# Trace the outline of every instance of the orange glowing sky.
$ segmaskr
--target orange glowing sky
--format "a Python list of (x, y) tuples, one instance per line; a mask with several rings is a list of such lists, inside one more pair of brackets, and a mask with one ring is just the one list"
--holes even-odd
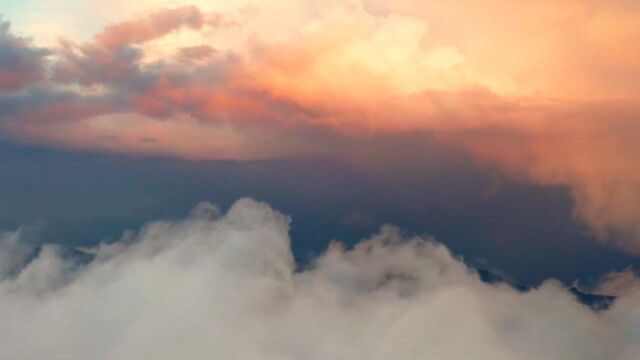
[(150, 1), (94, 1), (89, 8), (81, 2), (68, 1), (64, 12), (47, 0), (38, 0), (19, 5), (0, 5), (0, 11), (9, 14), (0, 30), (0, 44), (8, 60), (0, 58), (0, 91), (5, 99), (0, 105), (0, 137), (11, 141), (72, 149), (202, 159), (226, 158), (249, 159), (288, 156), (334, 151), (331, 142), (314, 137), (315, 130), (363, 138), (381, 133), (429, 132), (454, 147), (465, 149), (478, 163), (494, 167), (515, 178), (540, 185), (568, 185), (576, 202), (575, 215), (603, 239), (632, 252), (640, 252), (640, 83), (640, 2), (628, 0), (600, 1), (515, 1), (500, 0), (443, 2), (408, 0)]

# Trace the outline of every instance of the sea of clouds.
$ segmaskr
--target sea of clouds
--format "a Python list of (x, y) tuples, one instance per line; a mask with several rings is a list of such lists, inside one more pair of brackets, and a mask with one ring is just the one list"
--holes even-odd
[[(118, 242), (72, 251), (48, 244), (33, 250), (22, 238), (21, 230), (0, 234), (0, 359), (440, 359), (640, 359), (640, 292), (624, 292), (609, 309), (597, 312), (582, 304), (559, 282), (551, 280), (525, 293), (503, 283), (487, 284), (461, 260), (454, 257), (446, 247), (427, 237), (407, 237), (396, 227), (384, 226), (379, 233), (349, 249), (336, 242), (304, 269), (298, 269), (291, 252), (289, 233), (290, 218), (272, 209), (268, 204), (241, 198), (223, 215), (213, 204), (199, 204), (185, 220), (151, 222), (137, 232), (127, 232)], [(606, 282), (625, 288), (611, 275)]]

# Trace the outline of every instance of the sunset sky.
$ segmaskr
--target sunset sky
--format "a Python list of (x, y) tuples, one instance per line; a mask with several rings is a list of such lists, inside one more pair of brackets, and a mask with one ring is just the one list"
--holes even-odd
[[(174, 358), (191, 353), (187, 358), (287, 359), (416, 358), (462, 359), (473, 353), (483, 359), (635, 359), (640, 353), (640, 221), (640, 2), (628, 0), (492, 0), (451, 2), (419, 0), (0, 0), (0, 324), (0, 357), (39, 359), (46, 353), (69, 358)], [(63, 336), (52, 336), (45, 327), (36, 337), (31, 351), (22, 346), (40, 317), (67, 323), (74, 329)], [(575, 299), (568, 288), (590, 294), (619, 297), (610, 309), (597, 313)], [(158, 332), (158, 339), (180, 338), (172, 351), (148, 344), (147, 331), (166, 321), (178, 322), (178, 328)], [(235, 330), (212, 349), (202, 347), (205, 334), (225, 338), (219, 327), (237, 322), (256, 325), (252, 331)], [(279, 337), (265, 334), (278, 323), (262, 312), (279, 311), (290, 328)], [(389, 323), (388, 350), (373, 350), (380, 341), (368, 333)], [(501, 277), (503, 285), (490, 284), (473, 276), (479, 269)], [(386, 283), (390, 274), (417, 281), (410, 289)], [(435, 339), (442, 328), (471, 347), (462, 349), (453, 341)], [(556, 322), (539, 316), (544, 303), (558, 313)], [(88, 319), (73, 312), (74, 303), (97, 315)], [(372, 324), (349, 326), (370, 310)], [(551, 334), (536, 340), (520, 326)], [(184, 318), (172, 310), (179, 302), (191, 310)], [(69, 348), (93, 335), (107, 340)], [(474, 325), (463, 335), (455, 324), (466, 321)], [(270, 273), (277, 286), (254, 277)], [(404, 311), (416, 313), (416, 320), (396, 316)], [(307, 328), (308, 322), (325, 322), (322, 329)], [(351, 345), (339, 332), (353, 335)], [(317, 339), (333, 339), (329, 348)], [(150, 311), (136, 311), (149, 301)], [(129, 323), (126, 314), (139, 314)], [(515, 334), (504, 329), (514, 323)]]

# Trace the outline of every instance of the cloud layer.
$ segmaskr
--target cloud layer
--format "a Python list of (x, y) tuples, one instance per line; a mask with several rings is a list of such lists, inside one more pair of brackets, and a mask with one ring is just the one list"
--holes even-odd
[[(91, 36), (67, 39), (44, 50), (25, 38), (12, 34), (6, 21), (0, 27), (0, 92), (0, 138), (18, 142), (65, 148), (143, 155), (176, 156), (191, 159), (255, 159), (329, 152), (355, 158), (350, 146), (337, 146), (344, 137), (373, 137), (382, 133), (429, 133), (469, 152), (478, 162), (497, 168), (521, 180), (537, 184), (568, 186), (576, 202), (575, 213), (601, 240), (634, 253), (640, 252), (640, 188), (639, 147), (640, 89), (631, 79), (639, 78), (640, 52), (635, 40), (640, 34), (640, 10), (636, 2), (621, 0), (606, 2), (568, 0), (561, 2), (491, 0), (482, 4), (469, 1), (434, 7), (414, 1), (343, 0), (321, 1), (281, 0), (267, 3), (248, 0), (232, 5), (224, 1), (173, 1), (170, 9), (155, 1), (139, 1), (133, 5), (98, 1), (95, 6), (105, 11), (104, 27)], [(139, 15), (123, 19), (132, 9)]]
[(430, 237), (404, 237), (396, 227), (384, 226), (379, 233), (348, 250), (336, 241), (305, 270), (295, 271), (288, 234), (290, 219), (263, 203), (241, 198), (222, 216), (211, 204), (201, 203), (186, 220), (152, 222), (136, 233), (127, 232), (119, 242), (74, 252), (45, 244), (34, 257), (24, 258), (24, 267), (6, 261), (19, 243), (19, 234), (3, 234), (0, 243), (0, 268), (3, 272), (0, 293), (0, 358), (130, 359), (150, 358), (319, 359), (475, 358), (480, 359), (634, 359), (639, 356), (640, 300), (637, 293), (623, 295), (609, 310), (595, 312), (581, 304), (559, 283), (552, 280), (524, 294), (504, 284), (490, 285), (481, 281), (476, 273)]

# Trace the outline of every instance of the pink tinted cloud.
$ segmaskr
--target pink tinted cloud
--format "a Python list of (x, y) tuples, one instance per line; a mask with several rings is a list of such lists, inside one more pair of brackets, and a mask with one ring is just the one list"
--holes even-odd
[(0, 93), (6, 93), (21, 90), (32, 84), (44, 79), (45, 74), (44, 67), (45, 57), (50, 53), (46, 50), (33, 46), (28, 38), (19, 37), (15, 36), (10, 33), (10, 23), (2, 21), (0, 17)]
[(187, 6), (174, 9), (167, 9), (158, 11), (140, 19), (116, 23), (109, 26), (95, 36), (94, 40), (97, 45), (104, 48), (113, 49), (124, 46), (139, 44), (159, 38), (171, 32), (184, 26), (194, 29), (199, 29), (210, 20), (197, 8), (193, 6)]
[(93, 85), (114, 82), (125, 82), (136, 74), (139, 70), (139, 62), (143, 54), (136, 46), (165, 36), (182, 28), (197, 30), (207, 26), (218, 26), (221, 20), (219, 16), (212, 14), (204, 14), (198, 8), (190, 6), (158, 11), (138, 19), (116, 23), (109, 26), (95, 36), (92, 42), (78, 45), (64, 40), (59, 52), (60, 59), (53, 67), (55, 80), (66, 82), (76, 82), (86, 85)]
[(468, 150), (479, 163), (495, 167), (519, 180), (545, 186), (560, 185), (568, 187), (576, 203), (574, 210), (576, 217), (587, 225), (600, 239), (635, 253), (640, 253), (640, 165), (638, 158), (640, 150), (640, 104), (634, 101), (611, 101), (606, 102), (571, 104), (550, 104), (544, 107), (534, 106), (533, 110), (525, 105), (508, 119), (496, 124), (465, 131), (450, 132), (444, 135), (447, 140)]
[[(429, 26), (423, 19), (404, 16), (375, 16), (356, 9), (343, 23), (332, 18), (318, 20), (311, 29), (274, 39), (253, 37), (229, 50), (217, 50), (214, 42), (179, 47), (175, 55), (152, 64), (142, 63), (144, 43), (163, 38), (182, 28), (197, 30), (218, 24), (221, 18), (187, 7), (153, 13), (137, 20), (113, 24), (94, 37), (93, 41), (82, 45), (64, 44), (54, 65), (54, 81), (82, 86), (96, 85), (105, 89), (94, 98), (75, 94), (74, 100), (53, 100), (35, 104), (32, 109), (22, 108), (11, 116), (13, 122), (5, 127), (5, 137), (64, 147), (141, 154), (158, 154), (191, 158), (242, 158), (294, 155), (323, 149), (313, 141), (292, 139), (305, 128), (324, 127), (341, 136), (365, 138), (371, 134), (427, 132), (469, 152), (479, 163), (492, 166), (520, 180), (541, 185), (567, 186), (576, 202), (575, 215), (603, 240), (633, 252), (640, 252), (640, 169), (637, 159), (640, 153), (640, 101), (633, 85), (622, 83), (618, 74), (613, 81), (603, 81), (608, 73), (635, 75), (640, 63), (616, 41), (620, 33), (633, 34), (638, 29), (618, 11), (594, 10), (594, 19), (579, 12), (565, 14), (569, 22), (588, 33), (581, 33), (580, 43), (598, 48), (609, 49), (609, 53), (580, 62), (583, 51), (568, 54), (555, 47), (560, 36), (536, 24), (528, 24), (535, 37), (527, 48), (527, 34), (514, 34), (524, 42), (513, 48), (495, 48), (493, 59), (507, 59), (517, 69), (532, 69), (522, 84), (539, 74), (545, 91), (523, 95), (511, 87), (520, 82), (503, 82), (496, 66), (485, 64), (482, 50), (469, 48), (466, 29), (460, 28), (466, 39), (456, 46), (429, 45)], [(566, 67), (570, 59), (577, 63), (571, 72), (577, 86), (554, 85), (549, 79)], [(533, 49), (549, 50), (552, 55), (545, 64), (520, 57), (520, 51)], [(612, 28), (611, 17), (625, 20), (623, 29)], [(500, 18), (495, 23), (506, 28), (512, 20)], [(611, 70), (608, 59), (625, 59)], [(535, 6), (534, 12), (547, 21), (544, 11)], [(40, 125), (49, 118), (57, 119), (56, 124)], [(476, 22), (486, 23), (483, 10)], [(580, 8), (574, 1), (569, 1), (571, 9)], [(484, 40), (485, 33), (480, 32), (477, 39)], [(594, 99), (589, 88), (601, 98)], [(569, 81), (560, 75), (557, 82)], [(505, 34), (507, 44), (514, 40)]]

